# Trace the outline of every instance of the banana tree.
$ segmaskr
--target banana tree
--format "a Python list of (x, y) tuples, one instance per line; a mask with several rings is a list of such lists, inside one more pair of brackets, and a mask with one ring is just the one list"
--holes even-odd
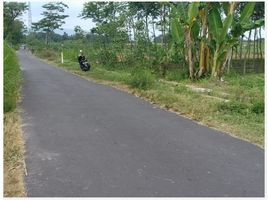
[(199, 78), (208, 70), (209, 64), (209, 58), (210, 56), (207, 44), (206, 43), (207, 37), (208, 23), (207, 16), (209, 5), (209, 3), (205, 3), (205, 2), (200, 5), (199, 14), (199, 16), (201, 24), (201, 36), (199, 58), (199, 65), (198, 78)]
[(193, 2), (188, 5), (188, 9), (186, 13), (185, 11), (186, 7), (184, 3), (178, 3), (177, 6), (172, 5), (172, 15), (173, 15), (171, 23), (172, 35), (174, 42), (184, 46), (185, 43), (187, 59), (189, 67), (189, 78), (192, 79), (194, 78), (194, 71), (193, 50), (193, 41), (198, 37), (199, 31), (199, 25), (196, 18), (197, 18), (199, 11), (199, 3), (197, 2)]
[(233, 3), (229, 3), (229, 7), (227, 15), (224, 21), (221, 17), (220, 8), (221, 8), (218, 3), (214, 6), (213, 6), (208, 15), (208, 20), (209, 26), (208, 30), (212, 37), (211, 43), (210, 44), (210, 48), (212, 52), (213, 57), (212, 55), (213, 60), (212, 63), (212, 72), (211, 76), (215, 78), (216, 77), (220, 78), (222, 73), (221, 72), (221, 66), (226, 58), (227, 52), (231, 47), (233, 44), (233, 40), (229, 37), (228, 32), (232, 24), (233, 20), (233, 15), (236, 2), (231, 2)]
[[(213, 59), (212, 72), (211, 77), (213, 78), (218, 77), (216, 78), (221, 78), (224, 68), (224, 64), (229, 58), (231, 54), (229, 53), (234, 45), (237, 43), (239, 37), (245, 33), (246, 31), (251, 29), (257, 26), (261, 26), (263, 23), (262, 19), (254, 23), (249, 20), (254, 11), (255, 3), (251, 2), (247, 3), (238, 19), (234, 20), (234, 16), (235, 6), (238, 4), (235, 2), (231, 2), (229, 3), (222, 3), (223, 7), (217, 6), (213, 6), (208, 15), (209, 31), (212, 37), (212, 42), (211, 40), (210, 48), (213, 53)], [(226, 18), (222, 19), (220, 11), (221, 8), (223, 8), (226, 16)]]

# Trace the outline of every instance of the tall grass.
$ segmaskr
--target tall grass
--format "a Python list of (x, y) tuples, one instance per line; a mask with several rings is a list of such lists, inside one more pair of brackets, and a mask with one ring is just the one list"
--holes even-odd
[(24, 142), (22, 134), (20, 117), (17, 111), (16, 106), (19, 96), (19, 89), (21, 81), (21, 75), (18, 60), (15, 51), (6, 43), (4, 43), (4, 113), (4, 177), (4, 197), (25, 197), (26, 195), (23, 178), (24, 176), (24, 171), (25, 167), (24, 156), (25, 149), (24, 148)]
[(16, 107), (16, 102), (18, 98), (18, 90), (20, 85), (21, 77), (19, 65), (17, 57), (15, 51), (6, 43), (4, 43), (4, 112), (8, 112), (14, 110)]

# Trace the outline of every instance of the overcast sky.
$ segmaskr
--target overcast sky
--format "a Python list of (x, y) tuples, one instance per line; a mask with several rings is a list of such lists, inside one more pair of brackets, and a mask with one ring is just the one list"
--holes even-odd
[[(86, 31), (90, 31), (90, 29), (94, 27), (94, 23), (89, 19), (81, 19), (81, 18), (77, 16), (81, 13), (83, 6), (84, 1), (78, 0), (74, 1), (69, 0), (65, 1), (62, 1), (69, 6), (69, 9), (66, 9), (64, 14), (70, 15), (69, 16), (69, 17), (65, 19), (66, 24), (62, 25), (62, 28), (67, 29), (74, 30), (74, 27), (78, 25), (81, 26), (82, 29)], [(49, 2), (50, 1), (30, 1), (31, 7), (32, 18), (32, 22), (36, 22), (43, 18), (44, 17), (40, 14), (45, 10), (41, 7), (45, 4)], [(28, 25), (28, 12), (27, 12), (21, 17), (27, 27)]]

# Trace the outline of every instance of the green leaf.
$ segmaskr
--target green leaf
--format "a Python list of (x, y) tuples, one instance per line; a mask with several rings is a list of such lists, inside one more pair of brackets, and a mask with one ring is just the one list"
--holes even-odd
[(226, 38), (228, 31), (232, 24), (233, 19), (233, 15), (231, 14), (229, 14), (225, 19), (223, 23), (223, 27), (222, 31), (220, 35), (220, 42), (221, 42)]
[(192, 26), (191, 30), (192, 36), (194, 40), (197, 40), (199, 34), (200, 28), (199, 23), (198, 25), (197, 21), (195, 21)]
[(253, 13), (255, 5), (255, 2), (251, 2), (247, 3), (243, 10), (239, 19), (239, 22), (242, 24), (246, 24)]
[(256, 24), (255, 28), (261, 27), (264, 26), (264, 19), (259, 19), (255, 21), (255, 26)]
[(186, 8), (186, 3), (182, 2), (180, 2), (177, 4), (177, 8), (180, 18), (184, 21), (186, 21), (187, 15), (186, 11), (187, 7)]
[(197, 16), (199, 12), (199, 2), (193, 2), (191, 3), (190, 3), (188, 11), (188, 24), (191, 26), (194, 22), (196, 19), (195, 19)]
[(228, 16), (229, 10), (229, 2), (222, 2), (222, 5), (225, 15)]
[(182, 25), (179, 23), (177, 19), (172, 19), (171, 25), (172, 35), (173, 40), (178, 43), (182, 43), (184, 40), (184, 33)]
[(218, 41), (215, 42), (219, 43), (219, 36), (222, 30), (223, 26), (221, 19), (220, 13), (219, 13), (218, 9), (213, 8), (209, 14), (208, 16), (209, 28), (209, 32), (212, 33), (213, 37)]

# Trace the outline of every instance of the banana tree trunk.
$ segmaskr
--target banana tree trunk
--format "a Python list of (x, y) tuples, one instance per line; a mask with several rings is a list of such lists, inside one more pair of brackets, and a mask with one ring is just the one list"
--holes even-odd
[(261, 26), (259, 29), (259, 46), (260, 56), (261, 60), (263, 58), (262, 51), (262, 43), (261, 30)]
[(46, 38), (45, 43), (46, 41), (46, 46), (48, 46), (48, 32), (46, 32)]
[(217, 63), (218, 55), (218, 49), (217, 49), (214, 54), (213, 58), (213, 62), (212, 71), (211, 78), (214, 79), (218, 77), (218, 61)]
[(186, 36), (187, 52), (188, 57), (189, 73), (189, 78), (191, 79), (195, 78), (192, 76), (194, 75), (193, 62), (192, 47), (192, 43), (191, 32), (189, 28), (186, 31)]
[(255, 27), (254, 32), (254, 38), (253, 51), (253, 64), (255, 68), (256, 51), (256, 39), (257, 33), (256, 35), (257, 32)]
[(248, 42), (248, 47), (247, 52), (245, 52), (244, 60), (243, 73), (244, 74), (246, 74), (246, 68), (247, 60), (248, 60), (250, 56), (251, 44), (251, 39), (250, 41), (251, 35), (251, 29), (249, 33), (248, 41), (247, 44)]
[[(205, 43), (202, 39), (200, 45), (200, 51), (199, 68), (198, 77), (200, 78), (206, 70), (205, 53), (206, 47)], [(202, 21), (203, 22), (202, 25), (202, 35), (203, 39), (205, 39), (207, 32), (207, 19), (205, 14)]]

